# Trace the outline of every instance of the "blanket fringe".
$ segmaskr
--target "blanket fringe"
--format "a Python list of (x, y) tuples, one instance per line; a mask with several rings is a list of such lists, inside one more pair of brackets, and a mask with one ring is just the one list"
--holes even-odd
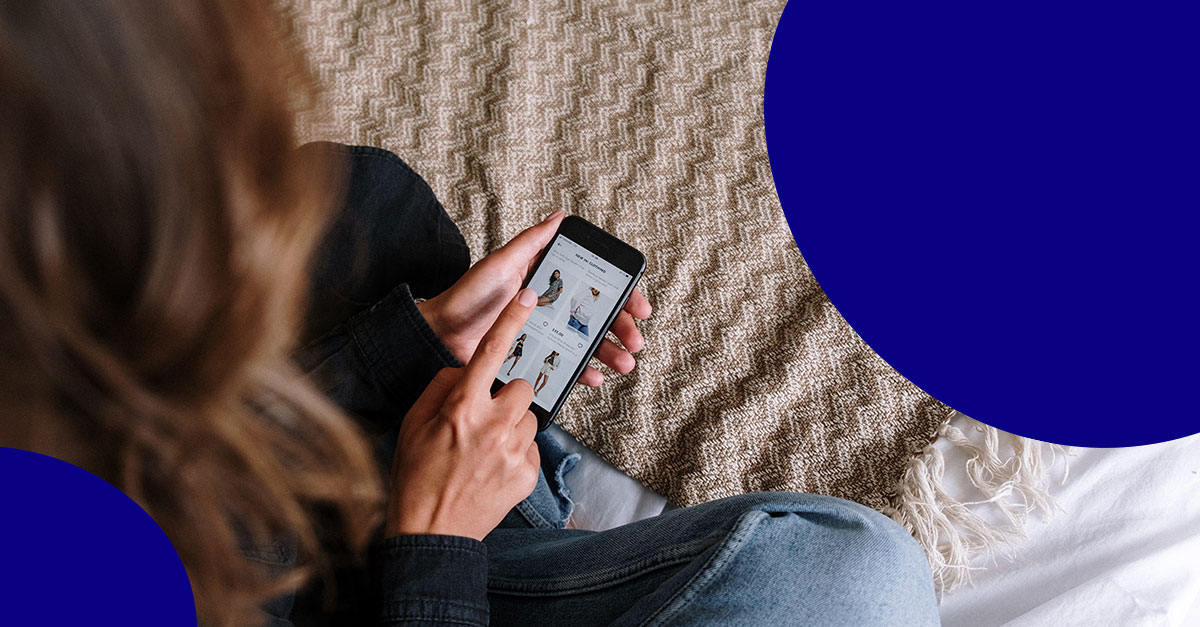
[(1063, 463), (1062, 481), (1066, 481), (1067, 447), (1018, 437), (965, 417), (982, 436), (973, 439), (950, 422), (957, 412), (952, 412), (936, 433), (968, 457), (964, 466), (968, 480), (983, 496), (982, 500), (964, 501), (952, 497), (943, 487), (946, 460), (942, 451), (932, 442), (910, 459), (896, 491), (894, 506), (885, 512), (909, 530), (925, 550), (931, 565), (937, 590), (943, 593), (970, 581), (973, 562), (980, 554), (995, 561), (997, 555), (1011, 557), (1011, 546), (1026, 538), (1025, 525), (1030, 512), (1038, 511), (1050, 515), (1059, 509), (1048, 492), (1050, 472), (1060, 459)]

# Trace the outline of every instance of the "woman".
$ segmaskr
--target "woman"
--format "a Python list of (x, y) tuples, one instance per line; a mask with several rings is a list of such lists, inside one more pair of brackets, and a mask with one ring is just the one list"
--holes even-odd
[(548, 381), (548, 374), (557, 367), (557, 363), (558, 351), (552, 351), (545, 359), (534, 385), (534, 395), (536, 396), (545, 386)]
[(509, 354), (504, 363), (511, 359), (513, 360), (513, 364), (509, 368), (506, 374), (510, 376), (513, 368), (518, 364), (523, 354), (523, 347), (527, 334), (522, 334), (515, 342)]
[[(305, 75), (303, 63), (275, 38), (286, 30), (262, 3), (229, 0), (130, 0), (126, 2), (0, 2), (0, 379), (0, 443), (56, 455), (104, 477), (139, 502), (164, 530), (188, 569), (201, 624), (580, 625), (617, 624), (937, 624), (929, 567), (912, 538), (890, 519), (859, 505), (827, 497), (778, 493), (745, 495), (684, 509), (603, 533), (564, 529), (571, 505), (559, 481), (573, 460), (536, 431), (530, 383), (517, 379), (491, 394), (494, 377), (538, 297), (519, 285), (563, 217), (557, 212), (469, 268), (466, 245), (425, 183), (400, 159), (384, 150), (324, 144), (293, 150), (293, 89)], [(636, 292), (611, 328), (621, 344), (636, 352), (644, 342), (633, 320), (650, 315), (650, 305)], [(635, 367), (631, 353), (606, 340), (596, 356), (621, 374)], [(589, 366), (579, 380), (598, 386), (602, 375)]]
[(563, 282), (560, 276), (559, 270), (555, 269), (552, 273), (549, 279), (549, 286), (538, 298), (537, 306), (546, 306), (555, 302), (561, 294), (563, 289)]

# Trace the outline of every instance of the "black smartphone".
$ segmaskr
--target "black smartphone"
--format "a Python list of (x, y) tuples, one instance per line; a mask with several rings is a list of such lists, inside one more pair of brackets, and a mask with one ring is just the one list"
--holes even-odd
[(533, 385), (535, 393), (530, 409), (537, 416), (539, 431), (547, 428), (563, 404), (643, 274), (646, 263), (643, 253), (581, 218), (569, 215), (562, 222), (554, 237), (543, 252), (524, 286), (532, 289), (540, 296), (533, 312), (513, 343), (492, 387), (493, 394), (513, 379), (524, 378)]

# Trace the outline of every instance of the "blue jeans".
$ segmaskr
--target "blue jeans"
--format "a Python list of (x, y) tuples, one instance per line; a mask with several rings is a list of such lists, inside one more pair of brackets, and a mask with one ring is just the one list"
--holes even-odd
[(588, 325), (583, 324), (579, 323), (577, 319), (573, 316), (571, 316), (568, 321), (568, 325), (578, 330), (585, 335), (589, 334), (588, 333)]
[(564, 529), (572, 504), (561, 479), (574, 462), (545, 432), (537, 436), (542, 456), (542, 474), (533, 494), (521, 504), (485, 539), (489, 556), (489, 600), (493, 625), (707, 625), (920, 626), (940, 624), (928, 561), (915, 541), (899, 524), (871, 509), (845, 500), (819, 495), (776, 492), (745, 494), (682, 509), (604, 532)]

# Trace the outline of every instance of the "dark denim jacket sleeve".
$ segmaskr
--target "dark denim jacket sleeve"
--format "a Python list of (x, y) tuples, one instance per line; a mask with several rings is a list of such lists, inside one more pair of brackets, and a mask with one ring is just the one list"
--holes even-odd
[(418, 626), (445, 624), (487, 626), (489, 621), (489, 608), (487, 598), (487, 562), (485, 544), (470, 538), (440, 535), (407, 535), (384, 540), (376, 557), (381, 570), (380, 581), (384, 588), (380, 619), (382, 625)]
[(295, 357), (297, 363), (331, 400), (352, 416), (370, 439), (377, 444), (377, 456), (385, 477), (392, 455), (400, 420), (440, 369), (463, 366), (441, 342), (423, 319), (406, 284), (401, 284), (376, 303), (305, 346)]
[(444, 367), (459, 367), (463, 365), (448, 350), (424, 320), (406, 284), (401, 284), (376, 305), (352, 318), (350, 322), (353, 339), (367, 366), (384, 388), (393, 392), (398, 408), (406, 411), (427, 386), (437, 372)]
[[(419, 312), (407, 285), (402, 284), (373, 306), (308, 345), (296, 359), (333, 401), (356, 417), (375, 444), (381, 471), (386, 477), (401, 417), (440, 369), (462, 365), (439, 340)], [(382, 540), (374, 550), (373, 558), (380, 597), (380, 620), (383, 625), (488, 625), (486, 550), (482, 542), (462, 537), (418, 534)]]

